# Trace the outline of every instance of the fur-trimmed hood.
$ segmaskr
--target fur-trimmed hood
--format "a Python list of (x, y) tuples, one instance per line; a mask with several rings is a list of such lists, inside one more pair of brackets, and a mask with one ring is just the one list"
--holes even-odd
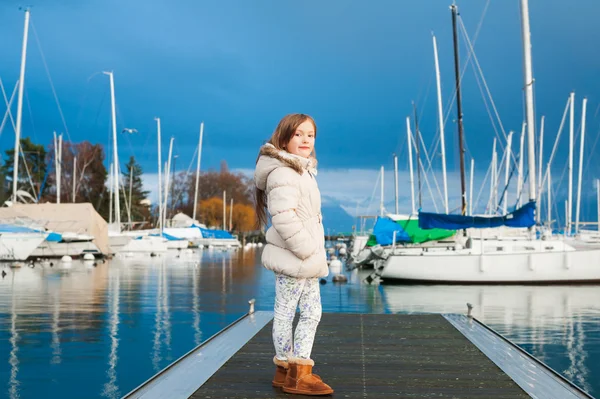
[(289, 167), (301, 175), (307, 170), (313, 175), (317, 175), (317, 161), (314, 157), (306, 158), (275, 148), (272, 144), (268, 143), (262, 146), (259, 153), (259, 159), (256, 166), (255, 177), (256, 186), (261, 190), (265, 190), (267, 178), (271, 172), (279, 167), (284, 166)]

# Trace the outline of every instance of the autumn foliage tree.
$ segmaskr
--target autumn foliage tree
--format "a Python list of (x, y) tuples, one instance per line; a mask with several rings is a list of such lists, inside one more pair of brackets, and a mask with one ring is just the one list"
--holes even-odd
[[(230, 200), (233, 199), (232, 230), (238, 232), (244, 232), (253, 230), (256, 216), (254, 210), (252, 197), (253, 189), (253, 181), (242, 173), (231, 173), (226, 164), (223, 160), (219, 171), (210, 170), (200, 174), (199, 181), (197, 219), (208, 226), (223, 228), (223, 191), (226, 192), (227, 209), (226, 213), (227, 223), (226, 227), (229, 231)], [(174, 208), (191, 216), (194, 210), (195, 174), (179, 174), (175, 180), (175, 201)]]
[[(247, 232), (253, 230), (255, 223), (256, 216), (253, 206), (246, 204), (234, 204), (233, 211), (228, 203), (226, 207), (225, 215), (226, 219), (226, 224), (225, 229), (229, 231), (231, 222), (231, 230), (237, 232)], [(209, 227), (223, 228), (223, 198), (213, 197), (200, 202), (199, 206), (201, 221)]]

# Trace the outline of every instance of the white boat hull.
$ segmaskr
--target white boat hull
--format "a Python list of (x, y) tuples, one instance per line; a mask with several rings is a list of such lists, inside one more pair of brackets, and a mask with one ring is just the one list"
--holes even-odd
[(131, 235), (121, 234), (116, 234), (112, 235), (109, 235), (109, 241), (111, 250), (113, 254), (130, 253), (143, 253), (152, 254), (163, 253), (167, 251), (167, 244), (165, 239), (161, 237), (149, 236), (145, 236), (138, 238)]
[(22, 261), (27, 259), (46, 238), (48, 234), (46, 233), (0, 233), (0, 260), (5, 260), (9, 261), (13, 260)]
[(184, 249), (188, 248), (189, 244), (190, 243), (186, 240), (182, 239), (183, 240), (168, 240), (166, 244), (168, 249), (178, 249), (176, 250)]
[(203, 238), (194, 241), (194, 245), (202, 246), (206, 247), (225, 248), (240, 248), (241, 244), (240, 241), (234, 238), (230, 239)]
[(32, 252), (31, 257), (61, 257), (63, 256), (80, 257), (87, 253), (91, 253), (97, 255), (101, 255), (101, 252), (97, 246), (91, 241), (73, 242), (52, 242), (44, 241)]
[[(426, 252), (422, 250), (418, 252), (389, 255), (380, 273), (382, 279), (392, 279), (428, 282), (475, 283), (518, 283), (583, 282), (600, 281), (600, 249), (576, 250), (561, 241), (538, 241), (519, 241), (509, 244), (526, 250), (509, 252), (501, 251), (490, 252), (465, 249)], [(484, 246), (506, 245), (506, 242), (484, 242)]]

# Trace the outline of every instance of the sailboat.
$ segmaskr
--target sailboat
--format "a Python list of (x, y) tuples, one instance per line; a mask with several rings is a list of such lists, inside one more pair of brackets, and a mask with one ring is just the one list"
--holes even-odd
[[(528, 0), (521, 0), (524, 65), (524, 83), (526, 98), (526, 114), (528, 149), (529, 187), (529, 203), (511, 214), (495, 217), (478, 217), (466, 216), (466, 192), (464, 178), (464, 166), (462, 130), (462, 116), (460, 90), (460, 70), (458, 64), (458, 49), (456, 29), (457, 6), (451, 5), (454, 33), (454, 49), (456, 80), (462, 192), (462, 215), (435, 214), (420, 212), (418, 225), (422, 228), (441, 228), (462, 230), (452, 247), (432, 248), (393, 248), (389, 256), (380, 263), (373, 275), (369, 276), (368, 280), (393, 279), (428, 282), (473, 283), (531, 283), (600, 281), (600, 249), (577, 250), (562, 239), (550, 236), (536, 237), (535, 226), (536, 187), (535, 180), (533, 85)], [(491, 237), (484, 235), (485, 228), (498, 226), (527, 228), (526, 234)]]
[(110, 77), (111, 101), (111, 115), (113, 139), (113, 156), (114, 168), (112, 168), (112, 180), (111, 191), (114, 196), (115, 210), (115, 222), (109, 225), (109, 240), (111, 251), (116, 254), (122, 253), (127, 254), (131, 253), (146, 254), (156, 254), (163, 253), (167, 251), (166, 239), (162, 237), (156, 237), (145, 235), (141, 235), (135, 232), (122, 232), (120, 220), (119, 171), (116, 123), (116, 110), (113, 72), (103, 72)]

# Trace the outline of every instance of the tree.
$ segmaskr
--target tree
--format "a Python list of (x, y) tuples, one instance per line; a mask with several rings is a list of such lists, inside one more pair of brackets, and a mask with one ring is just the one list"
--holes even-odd
[[(108, 174), (103, 163), (105, 156), (103, 147), (99, 144), (91, 144), (88, 140), (79, 143), (67, 142), (62, 143), (61, 203), (80, 202), (90, 202), (105, 219), (108, 215), (108, 192), (105, 186)], [(56, 184), (56, 174), (54, 170), (48, 176), (46, 184), (47, 188), (44, 200), (50, 202), (56, 202), (57, 189)], [(49, 146), (47, 161), (53, 165), (54, 159), (54, 144)], [(73, 201), (73, 179), (74, 169), (73, 161), (76, 157), (75, 174), (75, 201)]]
[[(122, 174), (121, 184), (122, 188), (120, 192), (121, 204), (121, 221), (127, 221), (127, 208), (131, 203), (131, 218), (132, 222), (150, 222), (151, 216), (149, 207), (142, 201), (148, 198), (149, 191), (143, 189), (142, 174), (142, 168), (132, 155)], [(123, 195), (123, 188), (125, 192), (125, 198)]]
[[(251, 204), (253, 196), (253, 181), (241, 173), (230, 173), (225, 160), (221, 164), (221, 170), (217, 172), (213, 170), (201, 173), (199, 179), (199, 189), (198, 198), (199, 202), (210, 198), (217, 197), (222, 198), (223, 191), (226, 191), (227, 200), (234, 199), (234, 204)], [(195, 185), (196, 175), (191, 173), (180, 187), (184, 194), (180, 197), (186, 200), (179, 205), (182, 211), (190, 215), (193, 215)], [(200, 204), (198, 210), (202, 207)]]
[(223, 203), (222, 198), (214, 197), (200, 202), (200, 217), (201, 221), (209, 227), (215, 227), (222, 228), (223, 224)]
[[(17, 189), (29, 192), (35, 199), (40, 198), (40, 190), (42, 190), (42, 196), (46, 191), (47, 187), (43, 184), (48, 168), (46, 162), (47, 153), (43, 145), (33, 143), (29, 137), (21, 138), (20, 142), (18, 180)], [(2, 167), (0, 167), (0, 172), (2, 175), (5, 183), (10, 189), (8, 197), (12, 194), (12, 188), (14, 168), (14, 148), (5, 151), (5, 158)]]
[(234, 204), (233, 209), (232, 215), (233, 223), (233, 230), (239, 232), (246, 232), (253, 231), (255, 227), (256, 223), (256, 215), (254, 207), (252, 205), (242, 204)]
[[(227, 224), (226, 229), (229, 229), (229, 217), (231, 212), (232, 220), (232, 230), (241, 233), (254, 230), (256, 216), (253, 206), (246, 204), (235, 204), (234, 202), (233, 211), (230, 206), (226, 206), (226, 212)], [(223, 227), (223, 199), (218, 197), (213, 197), (200, 202), (200, 215), (201, 219), (207, 226), (222, 229)]]

